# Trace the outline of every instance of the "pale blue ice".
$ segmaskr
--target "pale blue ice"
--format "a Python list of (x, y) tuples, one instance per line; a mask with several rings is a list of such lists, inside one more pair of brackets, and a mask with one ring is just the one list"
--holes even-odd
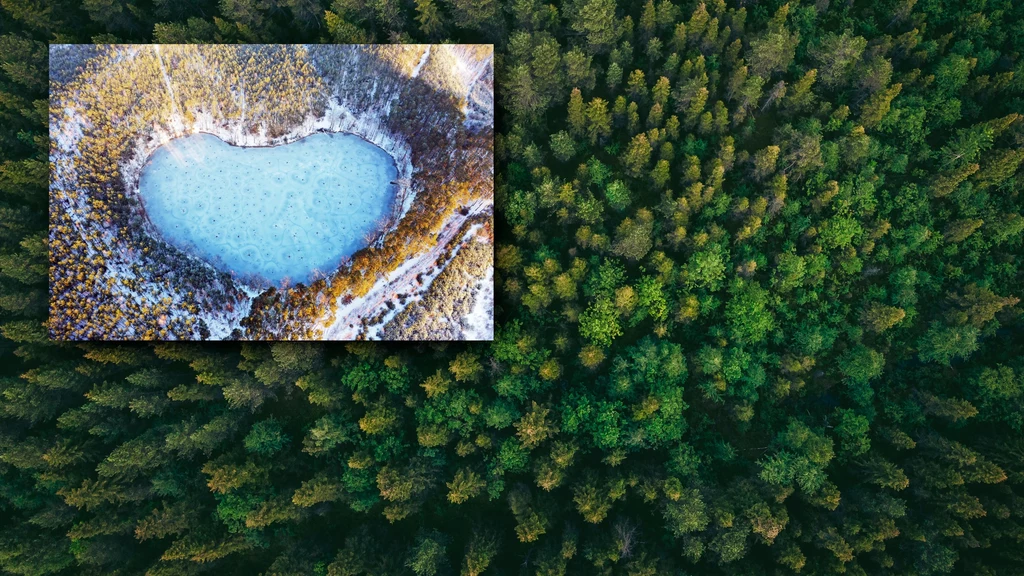
[(272, 147), (235, 147), (210, 134), (199, 134), (176, 139), (156, 149), (143, 169), (139, 189), (148, 217), (166, 241), (214, 264), (217, 268), (244, 278), (260, 277), (278, 286), (285, 279), (292, 283), (311, 281), (315, 270), (330, 274), (345, 258), (366, 245), (368, 236), (393, 208), (396, 171), (394, 159), (382, 149), (354, 135), (318, 133), (289, 144)]

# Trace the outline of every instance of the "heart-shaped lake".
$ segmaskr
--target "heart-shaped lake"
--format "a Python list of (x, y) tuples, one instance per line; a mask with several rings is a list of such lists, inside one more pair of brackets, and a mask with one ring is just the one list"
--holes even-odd
[(140, 182), (140, 194), (149, 218), (165, 240), (214, 264), (217, 268), (244, 277), (256, 276), (276, 284), (287, 278), (293, 283), (309, 281), (315, 269), (330, 274), (343, 259), (366, 245), (368, 236), (392, 208), (397, 170), (393, 158), (380, 148), (352, 134), (331, 134), (318, 133), (286, 145), (271, 147), (236, 147), (206, 133), (177, 138), (157, 149), (144, 167)]

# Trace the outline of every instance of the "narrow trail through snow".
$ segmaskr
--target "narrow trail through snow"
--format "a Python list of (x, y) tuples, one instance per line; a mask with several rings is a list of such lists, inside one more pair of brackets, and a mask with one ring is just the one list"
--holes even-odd
[(428, 59), (430, 54), (431, 46), (428, 44), (419, 62), (412, 72), (410, 76), (414, 78), (418, 77), (422, 69), (426, 63)]
[(178, 110), (176, 100), (171, 82), (163, 63), (159, 45), (154, 44), (153, 47), (167, 90), (168, 95), (170, 99), (173, 112), (176, 114), (180, 114)]
[(478, 202), (470, 207), (466, 215), (456, 212), (446, 221), (438, 235), (438, 240), (430, 250), (409, 259), (389, 275), (379, 280), (366, 295), (346, 305), (339, 299), (334, 321), (323, 329), (323, 340), (354, 340), (361, 329), (360, 319), (374, 317), (390, 300), (394, 300), (398, 294), (411, 294), (424, 289), (416, 280), (419, 274), (427, 274), (434, 264), (445, 252), (467, 219), (489, 207), (490, 203)]

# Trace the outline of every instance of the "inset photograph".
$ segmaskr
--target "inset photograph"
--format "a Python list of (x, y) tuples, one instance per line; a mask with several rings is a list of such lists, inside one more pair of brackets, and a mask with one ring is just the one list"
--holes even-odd
[(60, 340), (490, 340), (493, 336), (493, 118), (493, 46), (487, 45), (52, 45), (50, 49), (50, 338)]

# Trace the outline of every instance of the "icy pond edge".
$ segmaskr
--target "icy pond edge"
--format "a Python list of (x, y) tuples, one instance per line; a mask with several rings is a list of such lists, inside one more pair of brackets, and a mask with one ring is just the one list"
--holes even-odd
[[(381, 241), (384, 236), (396, 227), (401, 217), (396, 215), (400, 200), (400, 182), (398, 166), (393, 156), (372, 142), (352, 132), (318, 130), (289, 141), (275, 144), (244, 146), (225, 141), (216, 133), (200, 130), (186, 135), (175, 137), (151, 150), (143, 162), (139, 175), (139, 180), (134, 192), (139, 202), (139, 209), (144, 222), (144, 233), (176, 249), (192, 260), (200, 260), (209, 265), (219, 273), (229, 273), (236, 285), (260, 292), (278, 284), (274, 282), (252, 282), (248, 275), (234, 273), (223, 270), (217, 260), (205, 257), (194, 250), (168, 238), (152, 220), (146, 197), (142, 190), (142, 177), (148, 167), (152, 165), (154, 156), (166, 146), (170, 146), (179, 141), (199, 136), (209, 136), (217, 139), (220, 143), (239, 150), (252, 149), (262, 149), (266, 150), (288, 146), (319, 135), (334, 136), (352, 136), (375, 148), (386, 156), (395, 172), (395, 178), (387, 182), (385, 192), (386, 203), (384, 209), (388, 221), (394, 221), (389, 228), (379, 233), (372, 241), (361, 246), (357, 251)], [(295, 282), (308, 285), (319, 278), (328, 278), (339, 270), (337, 268), (320, 270), (316, 275)]]
[[(152, 131), (148, 136), (137, 137), (131, 158), (119, 166), (122, 182), (127, 193), (142, 201), (139, 187), (142, 172), (151, 157), (159, 148), (175, 139), (198, 134), (208, 134), (218, 138), (228, 145), (243, 148), (270, 148), (291, 144), (317, 133), (345, 133), (353, 135), (383, 150), (393, 159), (398, 173), (395, 182), (395, 201), (401, 201), (402, 208), (391, 227), (384, 234), (390, 233), (405, 216), (415, 199), (415, 191), (412, 186), (413, 167), (410, 147), (402, 139), (386, 130), (378, 119), (369, 114), (354, 115), (348, 108), (332, 99), (322, 118), (308, 117), (289, 132), (274, 138), (267, 136), (265, 125), (255, 134), (245, 131), (241, 125), (223, 125), (215, 123), (208, 112), (199, 115), (191, 127), (186, 127), (179, 114), (173, 114), (168, 122), (170, 130), (166, 130), (162, 124), (154, 123)], [(152, 234), (153, 230), (146, 229), (147, 234)]]
[[(216, 123), (209, 112), (198, 114), (195, 122), (186, 125), (179, 113), (175, 113), (164, 123), (153, 123), (150, 133), (136, 137), (132, 155), (128, 160), (118, 165), (121, 180), (126, 193), (139, 202), (143, 213), (144, 233), (178, 251), (190, 260), (205, 266), (217, 275), (222, 273), (213, 264), (202, 258), (167, 243), (146, 214), (140, 191), (140, 183), (142, 172), (151, 157), (160, 147), (177, 138), (203, 133), (217, 137), (228, 145), (240, 147), (274, 147), (293, 143), (316, 133), (348, 133), (380, 148), (394, 160), (397, 171), (394, 203), (401, 202), (401, 210), (389, 229), (385, 230), (378, 239), (378, 243), (395, 229), (411, 208), (416, 196), (412, 183), (413, 167), (411, 148), (403, 139), (387, 130), (383, 124), (390, 110), (380, 116), (369, 111), (356, 115), (334, 96), (322, 116), (318, 118), (310, 115), (288, 132), (277, 137), (268, 137), (265, 125), (256, 133), (247, 132), (240, 123)], [(232, 283), (247, 295), (246, 301), (223, 319), (214, 317), (214, 310), (197, 314), (211, 330), (211, 339), (227, 339), (233, 330), (241, 327), (241, 321), (248, 316), (253, 299), (264, 292), (265, 288), (253, 286), (233, 276)]]

